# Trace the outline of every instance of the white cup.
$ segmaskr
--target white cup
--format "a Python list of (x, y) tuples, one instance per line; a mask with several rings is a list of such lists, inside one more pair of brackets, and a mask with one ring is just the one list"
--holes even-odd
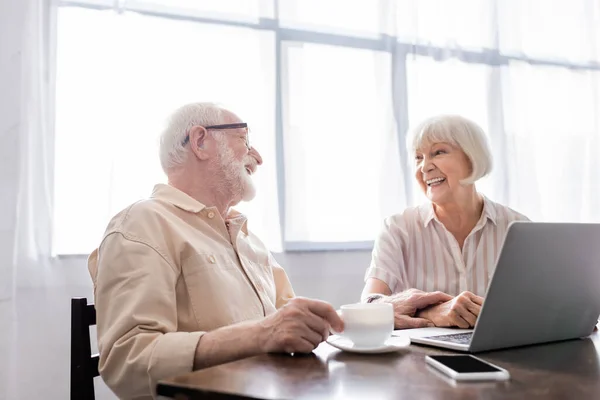
[(344, 330), (342, 335), (350, 340), (358, 347), (378, 347), (384, 345), (386, 341), (390, 336), (394, 328), (394, 315), (393, 306), (388, 303), (356, 303), (341, 306), (340, 316), (344, 322)]

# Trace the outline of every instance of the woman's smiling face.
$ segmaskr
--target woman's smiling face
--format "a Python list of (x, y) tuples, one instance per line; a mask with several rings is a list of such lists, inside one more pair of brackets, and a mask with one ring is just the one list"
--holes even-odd
[(434, 203), (439, 204), (451, 201), (455, 196), (464, 186), (460, 182), (471, 175), (471, 163), (465, 153), (458, 147), (452, 144), (444, 142), (424, 143), (415, 153), (415, 160), (416, 170), (415, 177), (419, 185), (429, 200)]

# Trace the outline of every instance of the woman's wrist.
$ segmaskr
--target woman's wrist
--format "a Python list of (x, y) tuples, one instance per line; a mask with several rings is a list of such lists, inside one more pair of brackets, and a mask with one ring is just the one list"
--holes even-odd
[(365, 303), (378, 303), (383, 302), (386, 296), (382, 294), (378, 293), (373, 293), (375, 294), (371, 294), (364, 298), (363, 301)]

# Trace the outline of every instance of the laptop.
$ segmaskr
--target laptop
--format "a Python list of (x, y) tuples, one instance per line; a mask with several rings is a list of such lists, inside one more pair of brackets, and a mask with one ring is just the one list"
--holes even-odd
[(481, 311), (473, 330), (434, 328), (424, 328), (393, 332), (397, 336), (409, 335), (411, 342), (473, 353), (506, 348), (580, 338), (590, 335), (598, 321), (600, 313), (600, 223), (544, 223), (517, 221), (509, 226)]

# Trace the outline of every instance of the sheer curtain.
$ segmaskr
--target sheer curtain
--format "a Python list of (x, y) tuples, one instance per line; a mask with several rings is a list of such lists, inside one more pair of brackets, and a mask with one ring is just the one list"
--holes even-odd
[(600, 150), (600, 71), (583, 71), (552, 67), (536, 67), (519, 63), (503, 69), (504, 84), (505, 134), (510, 161), (506, 175), (511, 184), (506, 197), (508, 202), (526, 211), (532, 218), (539, 220), (600, 222), (600, 162), (597, 155)]
[(397, 137), (393, 116), (391, 92), (391, 56), (386, 52), (310, 44), (287, 43), (287, 99), (284, 129), (286, 184), (286, 241), (291, 243), (306, 242), (314, 243), (357, 242), (372, 240), (372, 235), (380, 224), (380, 216), (389, 213), (399, 204), (407, 203), (403, 191), (388, 187), (386, 181), (394, 181), (396, 189), (402, 187), (402, 174), (397, 155)]
[(6, 1), (0, 4), (0, 159), (2, 163), (0, 174), (3, 189), (0, 193), (0, 206), (3, 211), (0, 214), (0, 300), (9, 299), (13, 297), (15, 277), (15, 267), (13, 261), (15, 253), (15, 233), (16, 220), (15, 216), (16, 204), (17, 180), (14, 176), (14, 170), (18, 164), (18, 139), (19, 107), (16, 99), (20, 98), (20, 88), (15, 82), (19, 77), (20, 61), (18, 57), (20, 43), (13, 38), (18, 31), (18, 23), (22, 18), (24, 11), (16, 7), (10, 7)]
[(12, 298), (17, 282), (25, 286), (44, 285), (51, 274), (48, 267), (50, 263), (52, 214), (52, 178), (50, 172), (53, 168), (53, 111), (51, 98), (53, 69), (51, 61), (53, 57), (53, 27), (55, 7), (50, 1), (38, 0), (26, 0), (18, 2), (3, 2), (0, 13), (0, 143), (0, 173), (2, 184), (0, 223), (0, 299)]
[(252, 127), (252, 140), (266, 161), (257, 176), (258, 198), (240, 208), (249, 215), (251, 228), (275, 250), (370, 248), (383, 217), (421, 201), (410, 167), (412, 159), (405, 149), (407, 129), (429, 116), (440, 113), (459, 113), (478, 122), (488, 133), (495, 159), (495, 171), (478, 186), (483, 193), (540, 221), (600, 221), (600, 163), (595, 155), (600, 148), (599, 101), (600, 43), (600, 4), (593, 0), (455, 0), (285, 0), (221, 1), (213, 0), (141, 1), (86, 0), (62, 3), (58, 18), (54, 254), (87, 253), (97, 244), (109, 218), (126, 205), (148, 195), (154, 182), (165, 180), (157, 160), (156, 137), (168, 112), (187, 101), (216, 100), (239, 112)]
[(418, 54), (407, 56), (409, 118), (412, 124), (434, 113), (460, 113), (478, 122), (489, 134), (495, 159), (495, 171), (480, 184), (480, 189), (489, 196), (514, 208), (539, 221), (600, 221), (600, 182), (596, 177), (600, 171), (600, 163), (595, 155), (600, 149), (600, 23), (600, 2), (588, 0), (521, 1), (517, 0), (481, 2), (464, 0), (456, 2), (430, 1), (402, 1), (406, 13), (399, 13), (398, 38), (419, 47)]
[(335, 47), (289, 41), (290, 50), (282, 52), (289, 86), (283, 97), (288, 116), (284, 125), (286, 182), (285, 240), (308, 247), (330, 242), (349, 242), (374, 239), (381, 218), (424, 200), (413, 184), (410, 155), (403, 153), (407, 129), (433, 114), (458, 113), (474, 120), (488, 133), (496, 163), (492, 175), (478, 183), (479, 189), (489, 197), (510, 206), (539, 221), (600, 221), (599, 161), (594, 155), (600, 148), (600, 110), (599, 85), (600, 3), (592, 0), (521, 1), (441, 0), (354, 1), (280, 1), (280, 25), (312, 32), (304, 35), (306, 41), (327, 41), (326, 33), (338, 37)]
[(233, 26), (208, 24), (139, 15), (135, 13), (65, 8), (60, 10), (58, 27), (57, 106), (57, 128), (56, 154), (61, 156), (56, 164), (56, 216), (54, 252), (58, 254), (72, 253), (87, 254), (97, 245), (110, 218), (127, 205), (150, 194), (154, 184), (166, 181), (158, 160), (158, 136), (169, 113), (185, 103), (199, 101), (214, 101), (226, 105), (250, 124), (252, 144), (262, 153), (264, 164), (255, 177), (260, 190), (255, 201), (240, 208), (255, 217), (250, 219), (251, 228), (272, 243), (279, 243), (274, 146), (274, 67), (274, 33)]

